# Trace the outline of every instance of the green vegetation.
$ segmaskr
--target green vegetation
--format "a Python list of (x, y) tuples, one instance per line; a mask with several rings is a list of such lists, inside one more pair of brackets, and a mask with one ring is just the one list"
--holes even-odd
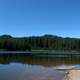
[(80, 39), (74, 38), (64, 38), (56, 36), (50, 35), (39, 36), (25, 37), (13, 37), (9, 35), (4, 35), (0, 36), (0, 50), (4, 50), (15, 51), (19, 50), (20, 51), (24, 51), (28, 50), (31, 51), (31, 49), (34, 50), (56, 50), (59, 51), (57, 50), (64, 51), (80, 51)]

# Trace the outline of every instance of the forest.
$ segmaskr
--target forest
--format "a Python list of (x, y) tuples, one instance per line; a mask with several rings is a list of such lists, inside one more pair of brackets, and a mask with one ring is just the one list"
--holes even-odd
[(53, 35), (48, 34), (41, 36), (37, 36), (23, 37), (13, 37), (10, 35), (1, 35), (0, 38), (0, 50), (15, 51), (26, 51), (29, 50), (27, 51), (36, 50), (50, 50), (65, 51), (80, 51), (80, 39), (78, 38), (71, 38), (67, 37), (65, 38)]

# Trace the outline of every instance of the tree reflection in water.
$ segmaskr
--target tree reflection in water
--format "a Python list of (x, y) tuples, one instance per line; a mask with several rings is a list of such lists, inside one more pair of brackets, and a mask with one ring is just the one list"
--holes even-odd
[(0, 55), (0, 64), (8, 64), (12, 62), (16, 62), (24, 64), (38, 65), (47, 66), (47, 67), (51, 66), (51, 67), (64, 64), (80, 64), (80, 57), (76, 56), (78, 57), (59, 57), (53, 56), (55, 57), (49, 56), (50, 57), (46, 56), (47, 57), (43, 56), (28, 56), (25, 54), (4, 54), (6, 55), (2, 54), (4, 55)]
[[(62, 57), (58, 57), (54, 56), (55, 57), (51, 56), (47, 57), (49, 56), (44, 57), (46, 56), (28, 56), (25, 54), (8, 54), (2, 55), (1, 53), (0, 58), (0, 64), (8, 64), (14, 62), (20, 63), (23, 64), (38, 65), (47, 67), (51, 67), (54, 68), (54, 66), (58, 66), (64, 64), (72, 64), (70, 65), (75, 64), (80, 64), (80, 56), (78, 57), (79, 56), (73, 57), (75, 56), (71, 57), (64, 57), (66, 56)], [(72, 77), (71, 78), (72, 74), (70, 71), (66, 70), (66, 74), (63, 80), (73, 80), (71, 79)]]

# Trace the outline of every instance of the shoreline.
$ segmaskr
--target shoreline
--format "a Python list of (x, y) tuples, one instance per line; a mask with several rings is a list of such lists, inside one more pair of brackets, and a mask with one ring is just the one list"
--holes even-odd
[(67, 72), (65, 76), (62, 80), (80, 80), (80, 69), (75, 69), (77, 68), (69, 70), (65, 71)]
[(65, 76), (61, 79), (64, 80), (80, 80), (80, 68), (75, 66), (61, 66), (54, 68), (57, 70), (64, 71), (65, 72)]

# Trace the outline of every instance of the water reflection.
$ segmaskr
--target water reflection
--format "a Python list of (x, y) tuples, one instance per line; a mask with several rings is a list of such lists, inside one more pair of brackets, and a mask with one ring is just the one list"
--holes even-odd
[(0, 80), (61, 80), (64, 76), (64, 72), (62, 71), (58, 71), (52, 68), (48, 68), (50, 67), (46, 68), (47, 67), (33, 65), (34, 66), (27, 64), (15, 63), (11, 63), (9, 64), (5, 64), (7, 65), (0, 64)]
[(15, 55), (0, 55), (0, 64), (8, 64), (14, 62), (25, 64), (39, 65), (46, 66), (46, 67), (50, 66), (48, 67), (53, 66), (51, 67), (64, 64), (80, 64), (80, 57), (76, 56), (77, 57), (68, 57), (70, 56), (66, 57), (49, 57), (51, 56), (47, 57), (49, 56), (43, 57), (45, 56), (41, 57), (43, 56), (31, 56), (19, 55), (13, 54)]
[(38, 56), (29, 56), (14, 54), (16, 55), (8, 55), (4, 54), (6, 55), (0, 55), (0, 80), (61, 80), (65, 77), (66, 78), (63, 80), (69, 80), (70, 77), (67, 73), (66, 76), (65, 76), (65, 72), (64, 71), (56, 70), (55, 71), (54, 67), (65, 64), (67, 65), (71, 64), (72, 65), (76, 64), (80, 64), (80, 58), (78, 56), (74, 57), (75, 56), (71, 57), (49, 57), (51, 56), (47, 57), (49, 56), (44, 57), (40, 56), (42, 57)]

